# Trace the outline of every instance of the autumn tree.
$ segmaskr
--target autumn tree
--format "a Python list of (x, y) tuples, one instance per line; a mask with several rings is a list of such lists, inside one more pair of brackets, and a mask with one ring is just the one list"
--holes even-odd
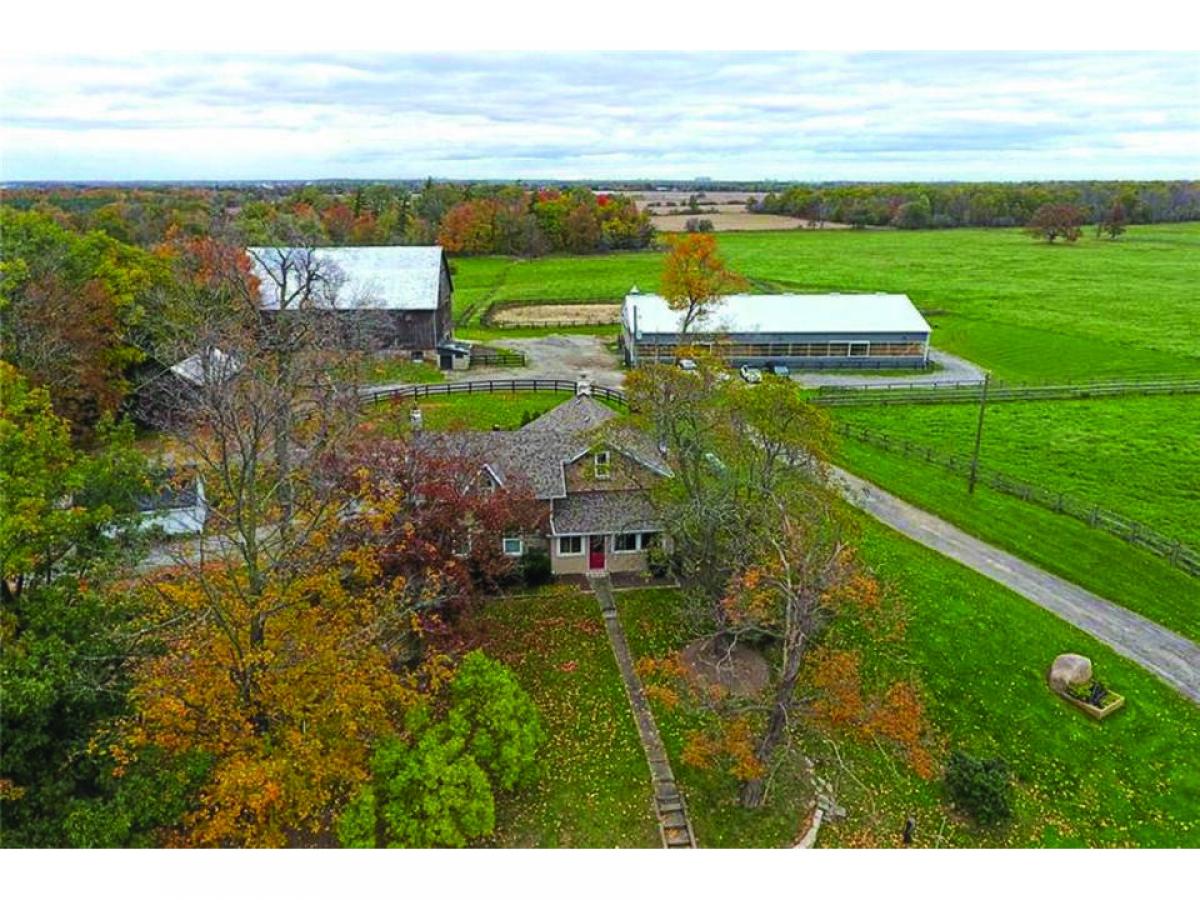
[(674, 477), (657, 482), (650, 493), (675, 547), (675, 565), (691, 596), (697, 599), (723, 642), (726, 638), (724, 597), (729, 580), (748, 563), (757, 550), (757, 536), (768, 524), (771, 505), (763, 503), (791, 481), (820, 479), (832, 440), (827, 414), (802, 399), (790, 381), (769, 377), (755, 386), (718, 377), (724, 369), (719, 359), (699, 355), (695, 374), (670, 366), (647, 366), (629, 374), (626, 385), (635, 419), (665, 447)]
[(764, 776), (786, 732), (804, 657), (825, 622), (829, 596), (849, 582), (854, 568), (847, 523), (824, 487), (806, 483), (793, 491), (776, 493), (770, 502), (772, 526), (757, 535), (760, 550), (755, 558), (732, 578), (725, 598), (727, 626), (734, 634), (765, 635), (774, 639), (781, 655), (765, 726), (755, 745), (756, 774), (744, 781), (740, 802), (749, 809), (761, 806), (765, 791)]
[(141, 328), (153, 326), (151, 295), (166, 274), (156, 259), (97, 231), (80, 236), (35, 213), (16, 213), (5, 208), (0, 221), (0, 337), (6, 359), (36, 384), (50, 389), (56, 412), (70, 420), (76, 437), (87, 437), (102, 415), (116, 413), (129, 387), (126, 377), (130, 367), (143, 357), (137, 337)]
[(1110, 240), (1114, 240), (1126, 231), (1128, 219), (1124, 203), (1117, 199), (1111, 206), (1106, 214), (1098, 221), (1097, 230), (1107, 235)]
[(670, 251), (665, 258), (661, 286), (661, 292), (670, 308), (683, 313), (680, 328), (681, 336), (687, 335), (693, 326), (700, 323), (721, 297), (745, 288), (745, 279), (729, 270), (718, 253), (716, 239), (710, 234), (695, 233), (673, 236), (669, 239)]
[(1033, 237), (1052, 243), (1059, 237), (1069, 243), (1078, 240), (1082, 233), (1082, 227), (1086, 219), (1086, 214), (1080, 207), (1069, 203), (1048, 203), (1039, 207), (1030, 218), (1026, 231)]

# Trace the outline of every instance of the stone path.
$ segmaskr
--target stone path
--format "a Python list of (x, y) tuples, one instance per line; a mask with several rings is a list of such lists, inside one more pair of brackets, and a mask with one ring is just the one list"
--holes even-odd
[(1069, 622), (1152, 673), (1196, 703), (1200, 703), (1200, 645), (1114, 603), (971, 536), (956, 527), (843, 470), (832, 467), (831, 479), (849, 501), (886, 525), (1005, 586)]
[(675, 782), (670, 763), (639, 678), (635, 672), (632, 657), (618, 617), (610, 578), (606, 575), (588, 578), (599, 603), (612, 649), (624, 682), (651, 774), (656, 812), (664, 848), (696, 848), (696, 843), (684, 800)]

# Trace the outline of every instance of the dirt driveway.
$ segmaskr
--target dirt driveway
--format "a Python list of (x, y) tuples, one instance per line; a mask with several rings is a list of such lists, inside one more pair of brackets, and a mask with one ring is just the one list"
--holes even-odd
[(527, 365), (521, 368), (479, 367), (457, 372), (447, 372), (448, 380), (455, 381), (484, 380), (502, 378), (551, 378), (577, 380), (585, 375), (595, 384), (616, 387), (623, 386), (624, 376), (619, 355), (607, 347), (603, 339), (590, 335), (551, 335), (541, 338), (507, 339), (492, 341), (488, 345), (520, 351), (526, 355)]

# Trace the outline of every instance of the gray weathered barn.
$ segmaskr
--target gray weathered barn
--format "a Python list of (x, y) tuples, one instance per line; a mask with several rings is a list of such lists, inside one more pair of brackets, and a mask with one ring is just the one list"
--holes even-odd
[[(409, 352), (414, 359), (431, 358), (452, 341), (451, 305), (453, 285), (448, 264), (441, 246), (323, 247), (310, 251), (292, 248), (251, 248), (247, 250), (261, 285), (261, 302), (264, 312), (302, 311), (308, 314), (321, 311), (335, 315), (347, 345)], [(321, 283), (300, 293), (308, 299), (301, 306), (296, 299), (301, 280), (314, 271), (321, 274)], [(311, 252), (316, 265), (308, 264), (303, 256)]]
[(865, 368), (924, 367), (928, 360), (930, 327), (905, 294), (790, 294), (768, 295), (735, 294), (722, 298), (708, 314), (693, 322), (686, 337), (680, 334), (684, 313), (670, 308), (663, 296), (639, 293), (635, 288), (625, 298), (622, 313), (622, 338), (626, 362), (632, 366), (648, 362), (674, 362), (683, 346), (713, 350), (732, 365), (784, 365), (795, 368)]

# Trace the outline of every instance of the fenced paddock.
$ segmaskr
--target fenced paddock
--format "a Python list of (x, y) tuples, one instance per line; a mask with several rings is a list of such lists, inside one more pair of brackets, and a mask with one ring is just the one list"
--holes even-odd
[(524, 367), (527, 363), (526, 355), (520, 351), (501, 348), (481, 347), (472, 347), (468, 366)]
[[(1010, 385), (995, 383), (988, 386), (987, 402), (1027, 401), (1061, 399), (1087, 399), (1108, 397), (1186, 394), (1200, 394), (1200, 378), (1179, 378), (1060, 384)], [(957, 403), (980, 402), (984, 385), (979, 382), (951, 382), (924, 386), (915, 386), (904, 383), (819, 387), (812, 401), (827, 406), (846, 406)]]
[[(580, 385), (575, 381), (562, 379), (532, 379), (495, 379), (459, 382), (404, 385), (364, 393), (364, 401), (376, 404), (407, 399), (417, 400), (432, 397), (468, 394), (496, 394), (526, 392), (552, 392), (576, 394)], [(622, 390), (600, 385), (591, 385), (588, 389), (592, 396), (628, 407), (627, 397)]]
[[(1018, 480), (998, 472), (981, 467), (977, 471), (977, 481), (997, 491), (1054, 512), (1069, 516), (1161, 557), (1190, 576), (1200, 577), (1200, 551), (1159, 533), (1145, 524), (1061, 492)], [(847, 423), (836, 423), (835, 430), (845, 436), (889, 452), (937, 466), (966, 478), (971, 468), (971, 457), (942, 454), (927, 446), (905, 439), (900, 439)]]

